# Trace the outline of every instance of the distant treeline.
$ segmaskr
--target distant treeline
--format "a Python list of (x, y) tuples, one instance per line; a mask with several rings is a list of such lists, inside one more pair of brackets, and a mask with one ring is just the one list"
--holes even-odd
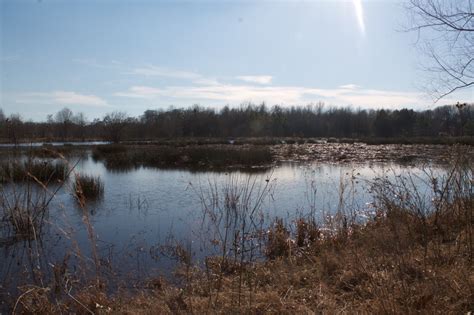
[(177, 137), (335, 137), (353, 138), (428, 137), (474, 136), (474, 104), (451, 105), (441, 106), (431, 110), (415, 111), (410, 109), (392, 110), (381, 109), (371, 110), (344, 108), (327, 108), (322, 104), (299, 107), (288, 107), (274, 106), (270, 108), (263, 104), (242, 106), (235, 108), (227, 107), (217, 110), (196, 106), (185, 109), (147, 110), (140, 117), (129, 117), (125, 112), (112, 112), (99, 119), (88, 121), (83, 113), (74, 113), (66, 107), (53, 115), (49, 115), (44, 122), (23, 121), (18, 113), (6, 117), (0, 108), (0, 134), (3, 141), (16, 142), (35, 140), (77, 140), (100, 139), (113, 141), (153, 139)]

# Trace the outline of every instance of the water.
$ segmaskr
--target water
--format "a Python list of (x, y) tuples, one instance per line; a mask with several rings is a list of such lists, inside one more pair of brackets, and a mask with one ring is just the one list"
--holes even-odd
[[(339, 211), (355, 216), (363, 221), (372, 210), (373, 196), (370, 191), (370, 183), (376, 178), (395, 178), (400, 174), (414, 173), (414, 182), (421, 195), (430, 191), (430, 183), (423, 180), (425, 173), (417, 168), (389, 163), (381, 164), (371, 164), (287, 163), (258, 173), (232, 172), (192, 172), (188, 170), (170, 169), (139, 168), (124, 172), (108, 171), (101, 162), (96, 162), (89, 156), (80, 160), (74, 172), (101, 176), (105, 186), (103, 198), (94, 202), (88, 202), (85, 209), (80, 208), (73, 195), (71, 181), (59, 190), (50, 205), (41, 241), (30, 243), (26, 242), (0, 243), (0, 274), (5, 287), (15, 284), (22, 274), (26, 280), (33, 280), (31, 270), (36, 269), (46, 273), (68, 256), (69, 265), (91, 265), (94, 255), (84, 217), (84, 210), (88, 214), (95, 237), (98, 258), (105, 274), (116, 279), (140, 280), (160, 274), (167, 276), (176, 265), (176, 257), (168, 250), (178, 244), (191, 251), (194, 261), (202, 261), (206, 256), (219, 253), (221, 246), (215, 246), (223, 231), (221, 212), (226, 188), (240, 196), (240, 204), (248, 197), (249, 213), (255, 204), (258, 206), (252, 218), (254, 225), (265, 230), (275, 217), (279, 217), (290, 223), (300, 215), (311, 213), (320, 220)], [(41, 258), (32, 258), (28, 249), (33, 244), (42, 251)], [(5, 187), (6, 198), (11, 197), (12, 189)], [(213, 221), (209, 218), (213, 215), (218, 215)], [(435, 168), (435, 172), (444, 172)]]
[(52, 146), (92, 146), (99, 145), (110, 144), (110, 142), (104, 141), (85, 141), (83, 142), (40, 142), (20, 143), (16, 144), (8, 143), (0, 143), (0, 148), (26, 147), (31, 147)]

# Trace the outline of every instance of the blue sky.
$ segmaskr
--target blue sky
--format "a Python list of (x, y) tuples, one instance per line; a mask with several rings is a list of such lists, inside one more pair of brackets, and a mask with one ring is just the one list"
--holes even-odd
[[(433, 101), (421, 89), (423, 74), (419, 66), (423, 58), (415, 48), (416, 34), (401, 32), (406, 22), (406, 14), (400, 1), (244, 1), (189, 1), (67, 1), (14, 1), (2, 0), (1, 4), (0, 89), (0, 105), (7, 114), (19, 112), (25, 119), (40, 120), (66, 106), (76, 112), (84, 112), (89, 119), (100, 117), (107, 112), (119, 110), (135, 116), (147, 109), (186, 107), (197, 104), (219, 108), (227, 104), (234, 106), (247, 102), (287, 105), (304, 105), (321, 101), (328, 105), (370, 108), (433, 108)], [(472, 101), (474, 92), (464, 90), (442, 101), (443, 104), (463, 100)]]

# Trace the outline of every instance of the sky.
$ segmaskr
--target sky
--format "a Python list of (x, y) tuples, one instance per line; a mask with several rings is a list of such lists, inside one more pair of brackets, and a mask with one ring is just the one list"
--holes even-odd
[(420, 68), (424, 58), (416, 47), (417, 35), (403, 31), (407, 22), (407, 13), (401, 1), (390, 0), (312, 1), (128, 1), (115, 0), (52, 1), (0, 0), (0, 106), (6, 114), (18, 113), (25, 119), (39, 121), (67, 106), (74, 112), (83, 112), (89, 119), (98, 118), (111, 111), (122, 111), (136, 117), (148, 109), (161, 109), (187, 107), (197, 104), (218, 109), (226, 105), (235, 106), (246, 103), (288, 106), (323, 102), (328, 106), (350, 106), (354, 108), (400, 108), (425, 109), (460, 101), (473, 101), (473, 90), (462, 90), (435, 104), (420, 85), (425, 74)]

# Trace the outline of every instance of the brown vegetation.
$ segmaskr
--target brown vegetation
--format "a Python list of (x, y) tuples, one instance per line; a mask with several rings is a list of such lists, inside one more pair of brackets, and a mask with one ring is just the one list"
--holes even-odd
[(236, 147), (232, 146), (207, 145), (187, 146), (151, 145), (104, 145), (95, 148), (92, 155), (94, 159), (103, 161), (107, 168), (113, 170), (118, 170), (143, 166), (147, 167), (170, 168), (175, 167), (197, 169), (202, 168), (217, 169), (240, 168), (249, 168), (266, 166), (270, 166), (273, 162), (273, 155), (271, 151), (268, 147), (253, 146), (240, 146)]
[[(224, 242), (216, 241), (223, 246), (234, 244), (234, 252), (224, 247), (222, 256), (207, 258), (203, 269), (193, 265), (183, 246), (178, 246), (181, 265), (176, 272), (179, 285), (168, 283), (162, 278), (150, 278), (142, 288), (109, 295), (100, 281), (67, 290), (64, 299), (52, 299), (48, 287), (23, 286), (23, 293), (15, 300), (14, 307), (17, 312), (30, 313), (56, 313), (60, 312), (146, 314), (189, 313), (193, 314), (210, 313), (226, 314), (231, 313), (359, 313), (466, 313), (474, 309), (473, 237), (474, 209), (472, 166), (469, 160), (459, 160), (454, 168), (443, 178), (431, 177), (433, 190), (430, 203), (426, 203), (410, 177), (398, 177), (391, 181), (384, 178), (374, 182), (375, 212), (366, 222), (359, 222), (351, 215), (342, 210), (318, 225), (312, 216), (301, 217), (291, 224), (278, 218), (262, 239), (266, 245), (263, 251), (267, 259), (256, 259), (243, 250), (250, 249), (247, 237), (257, 231), (246, 225), (252, 217), (258, 204), (249, 204), (251, 191), (238, 189), (232, 184), (223, 188), (226, 193), (223, 205), (210, 198), (206, 211), (216, 225), (224, 222)], [(256, 194), (258, 200), (265, 195), (263, 190)]]
[[(379, 216), (364, 226), (352, 226), (347, 234), (341, 230), (331, 237), (326, 238), (322, 236), (307, 246), (302, 247), (277, 240), (278, 251), (273, 250), (269, 261), (228, 268), (224, 275), (220, 264), (208, 264), (208, 270), (193, 269), (186, 273), (187, 281), (184, 287), (180, 288), (166, 283), (163, 279), (150, 280), (147, 290), (140, 290), (131, 295), (119, 294), (114, 297), (107, 297), (96, 285), (77, 292), (75, 297), (83, 306), (71, 299), (66, 304), (56, 304), (49, 300), (44, 289), (34, 288), (21, 298), (20, 304), (22, 311), (40, 313), (76, 311), (87, 313), (87, 309), (99, 313), (146, 314), (159, 313), (210, 313), (302, 313), (307, 314), (315, 312), (370, 313), (391, 313), (396, 314), (417, 312), (432, 313), (464, 313), (474, 308), (474, 281), (472, 265), (472, 228), (473, 200), (454, 202), (453, 213), (446, 213), (439, 217), (435, 226), (434, 217), (429, 217), (428, 222), (423, 223), (406, 211), (393, 209), (385, 216)], [(449, 237), (436, 228), (437, 225), (449, 230)], [(279, 222), (276, 233), (287, 234)], [(428, 238), (424, 240), (423, 230), (428, 230)], [(184, 272), (176, 274), (185, 277)], [(283, 257), (276, 257), (277, 252)]]
[(47, 184), (55, 182), (62, 182), (67, 178), (68, 170), (66, 163), (62, 161), (46, 161), (30, 159), (24, 162), (14, 161), (4, 161), (0, 163), (0, 182), (4, 183), (9, 182), (35, 181), (43, 184)]
[(79, 202), (83, 202), (88, 199), (94, 199), (98, 198), (103, 195), (104, 191), (104, 185), (100, 177), (97, 177), (89, 175), (80, 174), (76, 174), (74, 185), (74, 191)]
[[(275, 156), (275, 160), (280, 161), (288, 160), (293, 161), (306, 161), (333, 162), (337, 163), (344, 162), (364, 163), (369, 162), (394, 162), (402, 164), (409, 163), (414, 164), (434, 162), (434, 163), (447, 165), (452, 162), (453, 155), (457, 154), (458, 148), (463, 146), (431, 145), (391, 144), (381, 145), (370, 145), (358, 142), (352, 143), (314, 143), (308, 142), (303, 144), (299, 143), (291, 144), (281, 144), (272, 146), (271, 149)], [(463, 149), (465, 155), (473, 160), (474, 157), (474, 150), (469, 146), (465, 146)]]

